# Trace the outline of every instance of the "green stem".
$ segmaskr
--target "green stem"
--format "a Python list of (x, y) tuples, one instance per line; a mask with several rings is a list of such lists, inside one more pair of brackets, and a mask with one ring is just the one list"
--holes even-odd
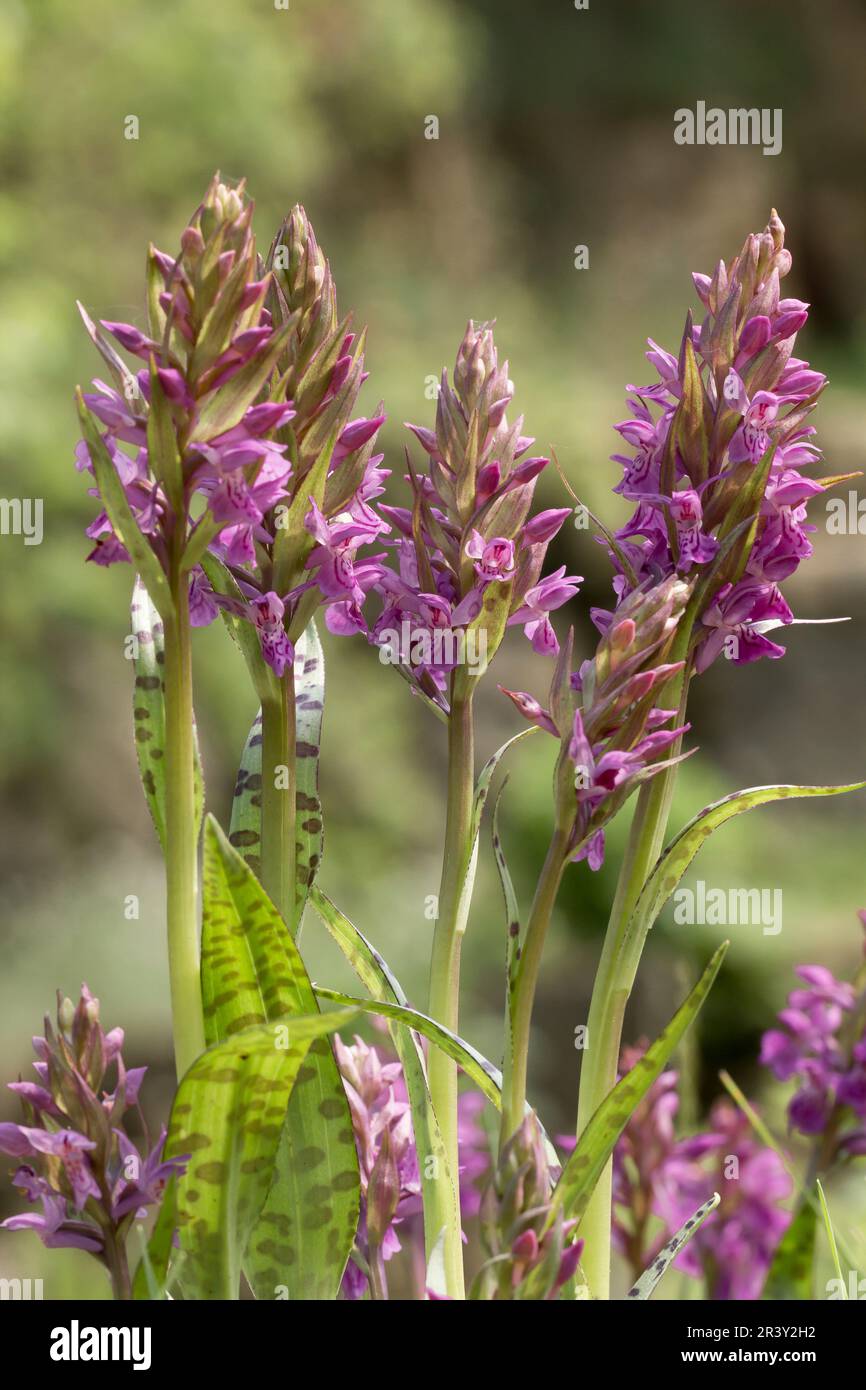
[(105, 1238), (105, 1260), (111, 1280), (112, 1292), (115, 1301), (128, 1301), (132, 1299), (132, 1286), (126, 1250), (125, 1241), (114, 1232), (108, 1231)]
[[(644, 944), (646, 931), (628, 932), (631, 917), (642, 889), (662, 849), (669, 816), (677, 769), (673, 766), (642, 787), (631, 825), (629, 839), (593, 988), (580, 1079), (577, 1133), (579, 1138), (594, 1113), (616, 1084), (624, 1016)], [(608, 1163), (595, 1189), (580, 1228), (586, 1244), (582, 1265), (592, 1295), (602, 1300), (610, 1297), (612, 1165)], [(686, 680), (682, 687), (680, 710), (684, 711), (688, 685)], [(679, 742), (670, 749), (671, 756), (678, 754)]]
[[(458, 1031), (460, 957), (467, 905), (464, 893), (473, 847), (470, 843), (474, 794), (474, 735), (471, 691), (458, 691), (459, 672), (452, 681), (452, 698), (448, 729), (448, 784), (446, 825), (439, 899), (430, 966), (429, 1014), (452, 1031)], [(445, 1148), (449, 1172), (436, 1172), (431, 1188), (436, 1214), (436, 1228), (445, 1232), (444, 1257), (447, 1293), (454, 1299), (465, 1298), (458, 1178), (457, 1098), (458, 1082), (456, 1063), (435, 1047), (431, 1049), (428, 1067), (431, 1098)]]
[(279, 682), (275, 698), (262, 703), (261, 882), (291, 931), (293, 927), (295, 908), (295, 870), (296, 848), (295, 813), (296, 795), (296, 713), (293, 669), (288, 668)]
[(191, 653), (187, 578), (182, 575), (172, 584), (174, 613), (164, 620), (166, 817), (165, 865), (166, 869), (168, 946), (175, 1060), (178, 1078), (183, 1076), (205, 1047), (200, 981), (197, 899), (197, 833), (195, 799), (195, 767)]
[(532, 1015), (543, 948), (550, 920), (568, 857), (568, 828), (557, 828), (554, 832), (537, 886), (523, 944), (512, 997), (509, 1001), (510, 1019), (510, 1046), (506, 1049), (500, 1145), (503, 1146), (520, 1125), (525, 1111), (528, 1057)]

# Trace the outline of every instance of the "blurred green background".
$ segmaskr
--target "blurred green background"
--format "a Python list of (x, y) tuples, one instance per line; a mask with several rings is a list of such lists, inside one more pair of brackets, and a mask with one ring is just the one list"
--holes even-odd
[[(390, 417), (383, 438), (400, 501), (404, 420), (431, 421), (426, 381), (452, 361), (468, 317), (497, 319), (497, 337), (540, 452), (553, 445), (579, 495), (613, 524), (624, 520), (611, 425), (623, 417), (624, 382), (650, 380), (644, 337), (676, 348), (692, 293), (690, 270), (710, 270), (778, 207), (795, 260), (787, 291), (814, 303), (799, 349), (832, 378), (816, 418), (829, 473), (863, 468), (866, 346), (866, 200), (864, 188), (866, 12), (859, 0), (722, 0), (573, 4), (483, 0), (292, 0), (287, 11), (266, 0), (90, 0), (84, 5), (3, 0), (0, 30), (0, 274), (2, 278), (0, 437), (4, 496), (44, 498), (44, 544), (1, 537), (0, 771), (2, 918), (0, 1050), (5, 1078), (29, 1067), (29, 1042), (58, 987), (73, 994), (84, 977), (102, 1000), (105, 1024), (126, 1027), (128, 1062), (150, 1064), (149, 1110), (156, 1121), (167, 1113), (172, 1081), (160, 857), (138, 784), (131, 738), (131, 674), (123, 653), (131, 573), (84, 565), (92, 503), (74, 466), (73, 386), (101, 373), (73, 305), (78, 296), (93, 316), (141, 320), (144, 258), (149, 239), (170, 251), (214, 171), (249, 181), (262, 245), (294, 201), (304, 202), (336, 276), (341, 307), (369, 326), (367, 407), (383, 397)], [(322, 885), (383, 951), (414, 1001), (422, 1003), (431, 930), (424, 897), (436, 892), (443, 809), (443, 730), (361, 641), (327, 639), (328, 686), (322, 785), (327, 835)], [(672, 825), (734, 788), (771, 781), (843, 782), (866, 768), (866, 538), (828, 535), (819, 503), (814, 557), (785, 589), (799, 617), (851, 616), (848, 625), (791, 629), (785, 661), (737, 669), (722, 661), (695, 685), (691, 719), (700, 754), (683, 768)], [(817, 959), (848, 975), (859, 959), (866, 799), (774, 807), (733, 823), (714, 838), (685, 882), (783, 889), (783, 932), (736, 927), (726, 967), (701, 1022), (698, 1082), (703, 1105), (717, 1095), (722, 1064), (758, 1099), (757, 1041), (791, 986), (793, 963)], [(552, 1131), (573, 1126), (579, 1063), (572, 1036), (584, 1018), (625, 827), (618, 825), (603, 873), (574, 868), (563, 892), (539, 996), (531, 1092)], [(226, 821), (236, 764), (255, 706), (239, 656), (218, 625), (197, 637), (197, 699), (210, 809)], [(465, 951), (464, 1034), (495, 1060), (501, 1051), (503, 916), (491, 855), (483, 854)], [(538, 738), (516, 749), (502, 814), (505, 845), (522, 903), (527, 904), (548, 837), (552, 744)], [(674, 927), (669, 907), (653, 934), (626, 1025), (629, 1039), (656, 1032), (719, 936), (718, 928)], [(673, 112), (696, 103), (784, 109), (784, 152), (674, 145)], [(0, 1273), (47, 1274), (46, 1296), (104, 1291), (81, 1255), (43, 1252), (32, 1236), (2, 1234)], [(582, 656), (592, 648), (588, 606), (609, 600), (605, 557), (586, 532), (565, 528), (550, 557), (587, 577), (572, 614)], [(496, 680), (544, 696), (550, 668), (513, 632), (497, 660)], [(517, 729), (516, 714), (490, 682), (479, 708), (481, 758)], [(349, 978), (311, 920), (303, 933), (311, 971), (332, 984)], [(862, 1217), (862, 1176), (841, 1193), (848, 1237)], [(553, 470), (541, 483), (543, 505), (564, 505)], [(139, 895), (140, 920), (124, 919), (126, 895)], [(577, 244), (589, 246), (589, 269), (573, 268)], [(126, 116), (139, 117), (139, 140), (124, 139)], [(429, 115), (439, 117), (439, 140), (424, 138)], [(0, 1206), (6, 1215), (16, 1200), (4, 1182)]]

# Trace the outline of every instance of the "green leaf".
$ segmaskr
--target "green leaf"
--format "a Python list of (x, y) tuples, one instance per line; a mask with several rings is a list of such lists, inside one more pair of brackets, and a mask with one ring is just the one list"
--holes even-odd
[(821, 1210), (836, 1277), (839, 1283), (843, 1298), (847, 1300), (848, 1296), (847, 1287), (843, 1278), (836, 1238), (823, 1186), (820, 1179), (816, 1179), (816, 1186), (818, 1197), (820, 1201)]
[[(131, 602), (132, 635), (135, 639), (133, 712), (134, 718), (134, 736), (141, 780), (150, 812), (162, 847), (165, 852), (165, 769), (164, 634), (163, 623), (141, 579), (137, 575)], [(194, 733), (194, 755), (196, 838), (200, 832), (204, 807), (204, 786), (197, 740)]]
[(295, 916), (291, 925), (295, 934), (299, 932), (308, 895), (317, 875), (323, 853), (323, 830), (322, 809), (319, 794), (319, 763), (324, 705), (325, 681), (324, 654), (315, 624), (312, 620), (295, 645), (294, 674), (296, 717), (296, 871)]
[[(323, 1015), (296, 1016), (244, 1030), (204, 1051), (183, 1078), (174, 1099), (166, 1144), (166, 1157), (187, 1156), (187, 1166), (177, 1185), (177, 1221), (186, 1296), (195, 1299), (237, 1299), (242, 1255), (267, 1198), (288, 1103), (309, 1048), (326, 1034), (352, 1021), (352, 1010)], [(273, 1297), (289, 1271), (278, 1268), (282, 1260), (292, 1258), (280, 1239), (272, 1242), (271, 1284), (265, 1296)]]
[(762, 1300), (784, 1301), (795, 1300), (810, 1300), (814, 1297), (813, 1280), (817, 1218), (814, 1206), (809, 1202), (803, 1202), (795, 1215), (774, 1255), (761, 1296)]
[(243, 750), (236, 780), (233, 798), (229, 834), (229, 841), (256, 875), (260, 874), (261, 828), (261, 769), (262, 747), (262, 713), (260, 708), (253, 722)]
[(176, 1214), (176, 1199), (177, 1177), (173, 1174), (167, 1182), (154, 1226), (149, 1240), (143, 1240), (141, 1258), (133, 1279), (132, 1292), (134, 1300), (158, 1301), (164, 1299), (169, 1278), (169, 1266), (173, 1252), (173, 1241), (177, 1223)]
[[(314, 881), (321, 861), (323, 844), (323, 823), (318, 787), (318, 775), (324, 696), (324, 657), (315, 624), (311, 623), (295, 646), (294, 674), (296, 710), (296, 811), (295, 819), (296, 867), (295, 912), (290, 926), (295, 937), (299, 929), (310, 886)], [(257, 876), (260, 870), (261, 830), (261, 797), (262, 717), (260, 709), (253, 723), (242, 754), (234, 791), (229, 840)]]
[(504, 781), (495, 802), (492, 821), (492, 836), (494, 855), (500, 879), (506, 910), (506, 1014), (509, 1030), (508, 1048), (511, 1049), (511, 1036), (513, 1032), (513, 1006), (520, 955), (521, 931), (519, 907), (501, 841), (498, 822), (499, 805), (506, 785)]
[(597, 1183), (633, 1111), (661, 1073), (680, 1040), (702, 1006), (714, 981), (729, 943), (725, 941), (716, 951), (696, 985), (668, 1025), (631, 1070), (621, 1079), (594, 1113), (564, 1167), (554, 1192), (549, 1224), (554, 1220), (557, 1211), (562, 1211), (566, 1218), (579, 1221), (585, 1212)]
[[(425, 1239), (428, 1263), (436, 1272), (441, 1267), (441, 1249), (437, 1263), (436, 1252), (440, 1234), (440, 1224), (435, 1212), (432, 1197), (434, 1189), (433, 1170), (446, 1172), (453, 1187), (453, 1178), (449, 1172), (447, 1155), (428, 1088), (425, 1059), (416, 1030), (398, 1026), (393, 1022), (389, 1025), (393, 1044), (401, 1063), (410, 1103), (424, 1206)], [(310, 902), (361, 982), (375, 1000), (406, 1007), (407, 999), (399, 983), (384, 960), (364, 936), (318, 887), (312, 886), (310, 894)], [(444, 1277), (441, 1285), (429, 1283), (430, 1274), (428, 1269), (428, 1286), (439, 1292), (445, 1292)]]
[(470, 1079), (494, 1106), (501, 1109), (501, 1073), (472, 1046), (431, 1018), (407, 1006), (380, 1000), (365, 1000), (322, 986), (315, 985), (317, 997), (393, 1020), (424, 1035), (462, 1068)]
[(137, 525), (116, 469), (102, 437), (96, 420), (87, 407), (79, 388), (76, 393), (80, 420), (100, 496), (115, 533), (128, 552), (136, 569), (140, 574), (159, 611), (165, 619), (173, 614), (173, 602), (167, 578), (155, 553)]
[(762, 805), (782, 800), (836, 795), (862, 789), (866, 783), (858, 783), (835, 786), (772, 785), (747, 789), (730, 795), (700, 811), (671, 842), (657, 861), (642, 889), (624, 937), (624, 950), (635, 937), (646, 935), (703, 844), (715, 830), (734, 817)]
[(627, 1299), (637, 1301), (644, 1301), (649, 1299), (666, 1271), (706, 1219), (720, 1204), (720, 1194), (714, 1192), (713, 1197), (700, 1206), (661, 1249), (651, 1265), (638, 1279), (628, 1293)]
[(148, 461), (155, 476), (162, 484), (173, 510), (179, 515), (183, 509), (183, 474), (171, 407), (158, 376), (155, 360), (151, 356), (150, 367), (150, 406), (147, 422)]
[[(290, 1100), (272, 1167), (266, 1201), (254, 1219), (243, 1269), (258, 1297), (273, 1298), (275, 1285), (285, 1285), (291, 1299), (334, 1299), (354, 1240), (359, 1210), (360, 1182), (351, 1115), (343, 1083), (330, 1046), (323, 1036), (312, 1043)], [(313, 1015), (319, 1005), (292, 936), (255, 876), (211, 816), (205, 829), (202, 988), (207, 1038), (234, 1036), (235, 1030), (259, 1022)]]

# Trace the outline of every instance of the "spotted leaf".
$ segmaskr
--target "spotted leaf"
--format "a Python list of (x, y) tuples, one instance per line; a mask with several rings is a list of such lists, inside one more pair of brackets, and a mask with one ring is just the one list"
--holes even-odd
[[(276, 1284), (286, 1288), (289, 1298), (330, 1299), (335, 1298), (353, 1242), (359, 1213), (360, 1179), (350, 1111), (343, 1084), (329, 1043), (323, 1036), (311, 1044), (287, 1108), (266, 1201), (252, 1228), (243, 1269), (258, 1297), (271, 1298)], [(237, 1029), (275, 1019), (314, 1014), (319, 1007), (294, 939), (250, 868), (211, 817), (205, 831), (202, 985), (207, 1039), (231, 1037)]]
[[(133, 701), (134, 737), (142, 785), (148, 805), (163, 851), (165, 847), (165, 718), (164, 695), (164, 639), (163, 622), (141, 579), (137, 576), (130, 605), (134, 658), (134, 686)], [(200, 832), (204, 803), (204, 789), (197, 739), (194, 744), (195, 764), (196, 838)]]
[[(353, 1011), (331, 1013), (296, 1016), (246, 1029), (204, 1051), (182, 1079), (173, 1104), (166, 1146), (167, 1157), (186, 1157), (186, 1168), (177, 1185), (176, 1216), (180, 1251), (183, 1258), (183, 1291), (188, 1299), (238, 1299), (242, 1255), (268, 1196), (290, 1096), (310, 1047), (323, 1041), (323, 1035), (351, 1022)], [(271, 1250), (273, 1284), (265, 1296), (280, 1296), (280, 1264), (290, 1264), (290, 1252), (274, 1239)]]

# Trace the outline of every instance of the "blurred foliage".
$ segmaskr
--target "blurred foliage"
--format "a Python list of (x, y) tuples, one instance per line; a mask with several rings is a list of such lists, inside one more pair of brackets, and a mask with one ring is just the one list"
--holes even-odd
[[(399, 498), (404, 419), (430, 420), (427, 380), (453, 359), (466, 319), (495, 317), (530, 433), (555, 448), (578, 493), (614, 523), (626, 510), (609, 492), (619, 470), (608, 462), (626, 382), (648, 380), (644, 336), (675, 346), (691, 299), (690, 272), (731, 256), (777, 205), (796, 261), (790, 291), (815, 303), (803, 347), (833, 378), (817, 418), (830, 472), (862, 468), (866, 301), (864, 159), (866, 14), (858, 0), (711, 0), (601, 5), (577, 13), (568, 0), (526, 6), (513, 0), (293, 0), (286, 12), (263, 0), (89, 0), (88, 5), (3, 0), (0, 30), (0, 288), (0, 450), (4, 495), (44, 498), (45, 543), (0, 539), (0, 769), (3, 978), (0, 1041), (4, 1077), (28, 1066), (27, 1042), (58, 985), (73, 992), (83, 976), (102, 997), (105, 1021), (127, 1027), (129, 1062), (151, 1062), (149, 1109), (165, 1112), (171, 1081), (160, 860), (137, 781), (130, 737), (130, 671), (122, 656), (132, 575), (83, 565), (93, 504), (71, 462), (76, 433), (70, 393), (99, 369), (73, 306), (79, 296), (93, 315), (142, 320), (144, 252), (150, 239), (170, 251), (214, 169), (249, 182), (263, 244), (293, 201), (303, 201), (334, 267), (341, 303), (370, 328), (367, 406), (384, 397), (390, 417), (384, 440)], [(363, 643), (329, 640), (323, 793), (327, 834), (323, 885), (383, 951), (415, 1000), (422, 999), (430, 932), (424, 897), (436, 891), (443, 806), (443, 733)], [(701, 754), (684, 766), (672, 824), (734, 787), (766, 781), (845, 781), (865, 768), (864, 537), (830, 537), (819, 524), (815, 556), (789, 588), (802, 616), (852, 615), (850, 626), (793, 630), (784, 663), (737, 669), (721, 663), (696, 684), (692, 719)], [(757, 1039), (790, 986), (792, 963), (808, 957), (849, 974), (860, 949), (854, 911), (863, 901), (864, 803), (772, 808), (727, 826), (686, 879), (783, 888), (785, 928), (777, 938), (740, 927), (701, 1027), (701, 1096), (711, 1099), (722, 1063), (752, 1086)], [(572, 1032), (583, 1019), (626, 826), (617, 825), (603, 872), (577, 868), (567, 877), (539, 1000), (533, 1094), (554, 1129), (572, 1125), (579, 1063)], [(197, 698), (211, 810), (223, 818), (254, 705), (239, 658), (219, 627), (197, 636)], [(494, 1058), (500, 1052), (502, 924), (496, 872), (484, 855), (466, 948), (465, 1029)], [(539, 737), (516, 750), (502, 812), (504, 840), (524, 906), (547, 843), (552, 745)], [(627, 1026), (629, 1035), (654, 1034), (716, 942), (717, 929), (673, 927), (669, 908), (654, 931)], [(784, 150), (678, 148), (672, 141), (673, 111), (696, 102), (784, 108)], [(592, 644), (588, 605), (609, 600), (605, 557), (585, 533), (566, 528), (550, 557), (587, 576), (573, 615), (582, 653)], [(544, 695), (549, 672), (514, 633), (498, 658), (497, 680)], [(481, 757), (516, 729), (513, 711), (491, 684), (480, 704)], [(342, 967), (312, 920), (304, 929), (312, 973), (340, 984)], [(82, 1287), (78, 1254), (51, 1252), (49, 1297)], [(41, 1271), (33, 1238), (19, 1234), (0, 1243), (0, 1263)], [(553, 475), (541, 487), (545, 505), (563, 504)], [(574, 270), (574, 245), (590, 247), (590, 270)], [(124, 920), (124, 897), (139, 895), (140, 920)], [(123, 139), (127, 115), (139, 116), (140, 139)], [(439, 117), (439, 140), (423, 138), (428, 115)]]

